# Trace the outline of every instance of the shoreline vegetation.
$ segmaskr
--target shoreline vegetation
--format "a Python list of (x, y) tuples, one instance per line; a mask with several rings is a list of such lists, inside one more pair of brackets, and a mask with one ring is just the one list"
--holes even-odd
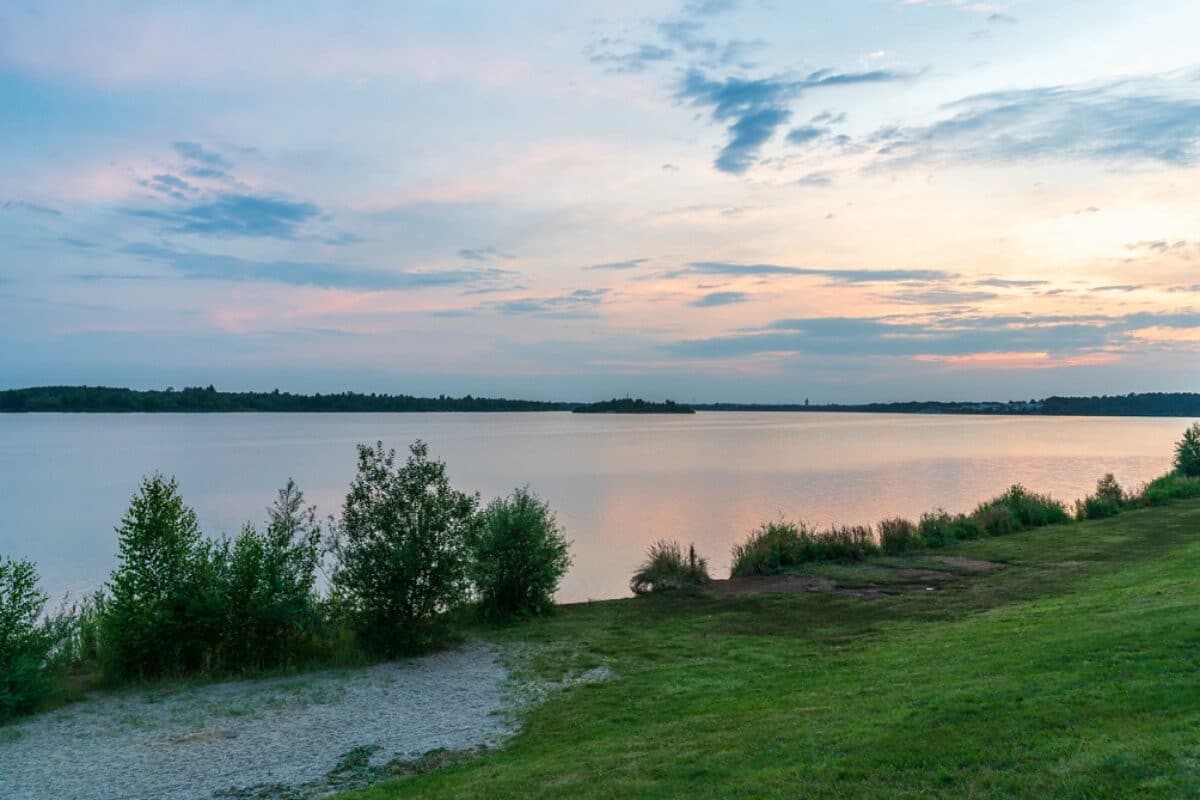
[[(118, 527), (121, 558), (104, 591), (48, 615), (33, 564), (0, 558), (0, 735), (22, 738), (22, 726), (6, 731), (2, 723), (80, 699), (87, 690), (115, 687), (186, 693), (198, 682), (356, 667), (477, 637), (509, 650), (523, 679), (566, 688), (520, 710), (520, 731), (501, 747), (400, 754), (380, 768), (368, 768), (359, 746), (345, 755), (363, 766), (348, 783), (339, 767), (308, 786), (231, 787), (229, 796), (308, 799), (336, 787), (354, 787), (341, 800), (383, 800), (403, 796), (776, 796), (798, 789), (811, 797), (963, 796), (987, 787), (987, 796), (1126, 797), (1190, 796), (1200, 789), (1200, 773), (1177, 753), (1193, 751), (1200, 701), (1194, 690), (1195, 642), (1183, 633), (1200, 623), (1194, 580), (1200, 561), (1200, 432), (1197, 422), (1176, 443), (1173, 471), (1129, 492), (1107, 474), (1074, 507), (1017, 486), (967, 513), (930, 512), (919, 519), (817, 530), (785, 518), (763, 524), (734, 547), (730, 579), (712, 581), (706, 557), (667, 539), (654, 544), (630, 582), (636, 598), (555, 607), (551, 595), (570, 563), (569, 543), (546, 502), (524, 488), (481, 508), (478, 495), (456, 490), (419, 440), (401, 462), (380, 444), (358, 447), (358, 469), (339, 515), (322, 524), (291, 480), (280, 490), (262, 531), (249, 524), (233, 540), (205, 538), (172, 477), (146, 477)], [(202, 714), (178, 740), (212, 735)], [(327, 593), (314, 589), (317, 570), (330, 578)], [(573, 684), (570, 675), (605, 675)]]
[(1125, 395), (1078, 397), (1053, 396), (1042, 399), (974, 402), (920, 401), (853, 404), (817, 403), (777, 404), (654, 402), (623, 397), (595, 403), (476, 397), (471, 395), (427, 397), (350, 392), (308, 395), (285, 392), (224, 392), (212, 386), (147, 390), (94, 386), (46, 386), (0, 390), (0, 413), (248, 413), (354, 413), (491, 412), (668, 413), (691, 413), (695, 411), (816, 412), (974, 415), (1200, 417), (1200, 393), (1133, 393)]
[[(235, 538), (206, 538), (174, 479), (155, 474), (144, 479), (118, 526), (119, 562), (104, 590), (49, 615), (34, 564), (0, 558), (0, 721), (44, 709), (70, 697), (68, 686), (110, 686), (195, 676), (212, 678), (352, 664), (433, 650), (458, 637), (471, 619), (507, 624), (556, 612), (552, 597), (571, 562), (568, 539), (548, 504), (524, 487), (481, 508), (480, 497), (451, 487), (444, 462), (429, 458), (426, 444), (417, 440), (402, 463), (380, 443), (359, 446), (357, 470), (338, 517), (322, 522), (291, 479), (278, 493), (263, 530), (248, 522)], [(969, 513), (928, 512), (917, 522), (895, 517), (873, 526), (838, 526), (822, 531), (783, 518), (763, 524), (733, 548), (731, 578), (779, 575), (820, 563), (850, 564), (884, 556), (907, 556), (1045, 527), (1109, 518), (1127, 511), (1200, 497), (1200, 422), (1187, 428), (1175, 448), (1173, 471), (1128, 492), (1109, 473), (1071, 510), (1062, 501), (1015, 486)], [(637, 595), (695, 591), (710, 583), (706, 557), (665, 539), (654, 544), (630, 582)], [(329, 591), (317, 590), (318, 571), (328, 576)]]

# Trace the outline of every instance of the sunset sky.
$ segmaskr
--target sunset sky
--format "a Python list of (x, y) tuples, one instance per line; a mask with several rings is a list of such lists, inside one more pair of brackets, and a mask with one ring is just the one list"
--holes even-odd
[(744, 402), (1026, 398), (1045, 395), (1200, 390), (1200, 4), (1190, 1), (746, 0), (594, 2), (271, 4), (12, 3), (0, 4), (0, 387), (71, 383), (164, 387), (214, 383), (218, 388), (443, 393), (586, 400), (615, 395)]

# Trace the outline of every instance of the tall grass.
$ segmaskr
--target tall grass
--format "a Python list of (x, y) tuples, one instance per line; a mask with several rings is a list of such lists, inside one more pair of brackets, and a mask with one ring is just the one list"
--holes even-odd
[(1001, 535), (1027, 529), (1071, 522), (1072, 517), (1063, 503), (1047, 495), (1032, 492), (1017, 483), (1001, 495), (978, 506), (973, 515), (988, 535)]
[(978, 520), (966, 514), (951, 514), (940, 508), (923, 514), (917, 528), (918, 536), (926, 547), (939, 548), (961, 541), (976, 539), (986, 535), (985, 530)]
[(896, 554), (946, 546), (955, 542), (987, 536), (999, 536), (1027, 529), (1073, 521), (1064, 504), (1048, 496), (1031, 492), (1018, 484), (1003, 494), (981, 504), (969, 515), (952, 515), (940, 509), (923, 515), (918, 525), (902, 518), (884, 519), (874, 530), (868, 526), (836, 526), (823, 530), (815, 530), (802, 523), (783, 519), (764, 524), (750, 533), (747, 539), (733, 546), (731, 576), (767, 575), (780, 573), (807, 563), (826, 561), (858, 561), (881, 553)]
[(926, 545), (917, 526), (908, 519), (897, 517), (883, 520), (877, 525), (879, 545), (883, 552), (889, 554), (899, 554), (921, 549)]
[(648, 550), (646, 558), (632, 576), (630, 587), (635, 594), (646, 594), (655, 592), (689, 590), (702, 586), (710, 581), (707, 560), (697, 555), (694, 545), (689, 545), (686, 555), (676, 541), (660, 540), (653, 543)]
[(731, 576), (741, 576), (777, 574), (795, 566), (816, 561), (859, 560), (880, 551), (874, 532), (868, 526), (841, 526), (822, 531), (813, 530), (804, 523), (781, 519), (764, 524), (750, 534), (746, 540), (733, 546)]

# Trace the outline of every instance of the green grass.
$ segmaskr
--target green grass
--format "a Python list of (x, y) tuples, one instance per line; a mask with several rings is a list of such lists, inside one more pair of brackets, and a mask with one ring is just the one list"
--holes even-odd
[[(528, 713), (523, 731), (504, 747), (442, 769), (377, 785), (344, 798), (489, 797), (1119, 798), (1200, 797), (1200, 501), (1188, 501), (1104, 520), (964, 542), (937, 552), (1007, 562), (1002, 572), (946, 582), (936, 591), (915, 591), (865, 598), (829, 593), (763, 595), (742, 599), (658, 596), (569, 607), (551, 618), (489, 633), (497, 639), (536, 646), (530, 668), (549, 678), (605, 664), (615, 673), (607, 682), (575, 685)], [(869, 559), (859, 579), (869, 583), (896, 566), (932, 567), (928, 560)], [(853, 566), (829, 565), (829, 578), (854, 581)]]

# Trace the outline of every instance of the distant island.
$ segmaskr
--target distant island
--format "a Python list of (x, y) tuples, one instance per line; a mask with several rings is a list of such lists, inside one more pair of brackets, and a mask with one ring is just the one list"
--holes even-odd
[(689, 406), (678, 404), (670, 400), (663, 402), (652, 402), (641, 399), (632, 399), (628, 398), (620, 399), (615, 398), (611, 400), (592, 403), (577, 406), (572, 409), (573, 413), (584, 414), (694, 414), (696, 410)]
[(212, 386), (147, 390), (94, 386), (50, 386), (0, 390), (0, 413), (62, 412), (67, 413), (217, 413), (240, 412), (306, 413), (413, 412), (561, 412), (629, 414), (690, 414), (696, 411), (816, 412), (922, 414), (1200, 417), (1200, 393), (1142, 393), (1085, 397), (1051, 396), (1040, 400), (963, 402), (957, 401), (920, 401), (858, 404), (813, 404), (675, 403), (626, 398), (590, 403), (441, 395), (434, 397), (349, 392), (325, 394), (296, 394), (277, 390), (269, 392), (223, 392)]

